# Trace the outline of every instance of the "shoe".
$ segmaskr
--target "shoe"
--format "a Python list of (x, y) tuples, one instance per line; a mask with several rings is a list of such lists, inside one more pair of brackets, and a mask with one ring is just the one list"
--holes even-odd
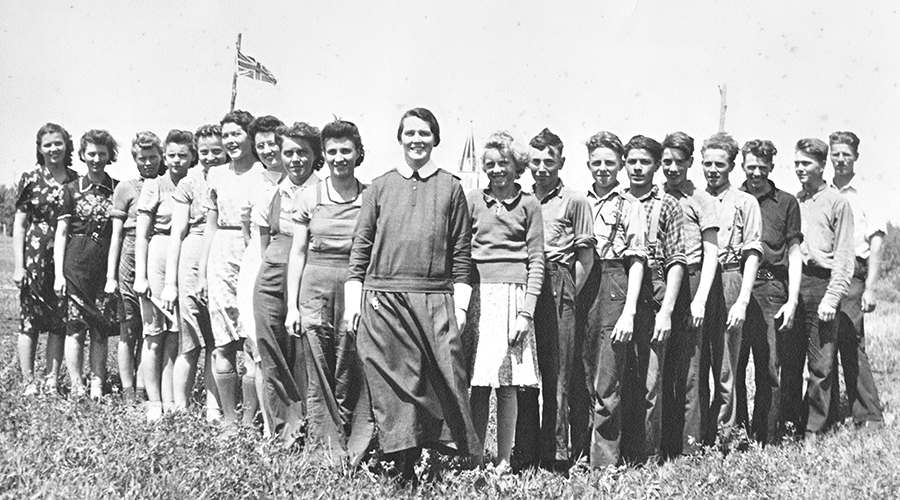
[(50, 396), (55, 396), (59, 394), (59, 389), (57, 379), (55, 375), (49, 375), (45, 380), (43, 386), (43, 394)]
[(69, 399), (76, 400), (82, 399), (86, 396), (87, 392), (86, 387), (82, 384), (76, 384), (71, 387), (69, 395)]
[(38, 388), (36, 383), (32, 381), (26, 384), (23, 393), (23, 397), (31, 397), (36, 396), (39, 392)]
[(103, 392), (102, 386), (92, 384), (90, 391), (90, 399), (96, 401), (102, 398)]
[(157, 402), (148, 402), (147, 406), (147, 410), (146, 417), (148, 423), (153, 423), (159, 421), (163, 417), (163, 412), (161, 403)]

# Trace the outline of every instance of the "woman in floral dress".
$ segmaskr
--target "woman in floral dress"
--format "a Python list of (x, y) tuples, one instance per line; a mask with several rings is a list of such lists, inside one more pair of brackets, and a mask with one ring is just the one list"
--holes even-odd
[(48, 332), (47, 349), (47, 390), (55, 393), (60, 365), (62, 361), (65, 330), (65, 312), (53, 289), (54, 279), (53, 249), (57, 217), (62, 204), (64, 186), (79, 176), (70, 167), (72, 163), (73, 143), (67, 131), (57, 124), (47, 123), (37, 131), (37, 166), (21, 176), (17, 189), (16, 210), (13, 228), (14, 266), (13, 279), (20, 292), (20, 333), (18, 337), (18, 351), (25, 395), (37, 395), (38, 389), (34, 376), (35, 357), (39, 332)]
[(67, 184), (64, 191), (63, 206), (59, 214), (54, 247), (55, 277), (55, 291), (67, 304), (67, 316), (65, 350), (66, 365), (71, 383), (71, 396), (80, 397), (86, 394), (82, 372), (85, 335), (90, 331), (91, 399), (101, 398), (106, 375), (106, 363), (109, 336), (117, 334), (117, 306), (115, 295), (107, 294), (103, 289), (112, 231), (110, 212), (116, 182), (105, 171), (106, 166), (117, 159), (117, 143), (106, 130), (90, 130), (81, 137), (78, 155), (88, 168), (87, 174)]

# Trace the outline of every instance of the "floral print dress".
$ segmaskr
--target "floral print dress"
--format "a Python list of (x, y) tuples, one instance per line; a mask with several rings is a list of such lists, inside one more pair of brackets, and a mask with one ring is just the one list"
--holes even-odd
[(57, 218), (62, 205), (64, 187), (66, 183), (76, 180), (79, 174), (67, 167), (65, 180), (61, 183), (57, 182), (48, 168), (39, 165), (21, 176), (17, 190), (16, 209), (26, 215), (24, 251), (25, 279), (20, 291), (20, 332), (28, 335), (44, 332), (63, 332), (65, 323), (65, 312), (54, 291), (54, 242)]

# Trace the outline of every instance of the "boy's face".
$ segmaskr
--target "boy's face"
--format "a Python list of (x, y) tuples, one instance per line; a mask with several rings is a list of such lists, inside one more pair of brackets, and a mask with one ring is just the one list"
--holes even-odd
[(636, 188), (645, 187), (652, 184), (654, 173), (659, 169), (659, 164), (646, 149), (631, 149), (627, 154), (625, 162), (631, 185), (632, 188)]
[(824, 163), (817, 160), (803, 152), (799, 150), (795, 152), (795, 172), (799, 180), (803, 185), (811, 182), (815, 183), (822, 180), (824, 172)]
[(557, 184), (559, 177), (559, 171), (563, 168), (565, 160), (553, 147), (548, 146), (541, 150), (531, 147), (531, 161), (529, 164), (529, 169), (533, 177), (535, 184), (539, 186), (544, 190), (549, 190), (554, 188)]
[(830, 155), (832, 165), (837, 176), (849, 176), (854, 174), (855, 161), (857, 160), (857, 153), (853, 150), (851, 146), (846, 144), (835, 143), (830, 146), (831, 151)]
[(729, 181), (729, 175), (735, 166), (729, 159), (728, 154), (725, 150), (712, 148), (705, 150), (702, 154), (702, 164), (705, 178), (709, 187), (714, 190), (726, 185)]
[(772, 162), (768, 162), (750, 153), (746, 153), (743, 162), (742, 167), (746, 176), (747, 184), (750, 189), (754, 191), (758, 191), (764, 188), (768, 181), (769, 174), (771, 173), (773, 166)]
[(608, 148), (601, 147), (593, 150), (589, 155), (589, 159), (587, 165), (593, 177), (597, 187), (603, 189), (608, 189), (614, 186), (616, 183), (617, 174), (623, 163), (620, 155), (616, 152)]
[(663, 152), (661, 163), (662, 163), (663, 172), (670, 185), (674, 186), (678, 186), (686, 180), (687, 173), (693, 162), (693, 158), (688, 156), (685, 152), (680, 149), (672, 148), (665, 148)]

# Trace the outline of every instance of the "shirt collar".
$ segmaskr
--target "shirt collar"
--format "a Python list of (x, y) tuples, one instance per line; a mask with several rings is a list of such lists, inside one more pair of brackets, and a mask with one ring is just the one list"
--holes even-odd
[[(563, 181), (560, 179), (558, 179), (557, 185), (549, 192), (542, 198), (538, 199), (542, 204), (546, 202), (555, 197), (561, 197), (561, 193), (563, 186)], [(533, 189), (533, 193), (537, 196), (536, 189)]]
[(758, 196), (750, 192), (747, 187), (747, 182), (742, 183), (738, 189), (752, 195), (758, 199), (763, 198), (770, 198), (776, 201), (776, 196), (777, 190), (775, 185), (772, 180), (767, 179), (770, 189), (768, 192), (760, 196)]
[(819, 189), (815, 193), (810, 193), (804, 189), (798, 193), (797, 198), (804, 200), (809, 198), (813, 198), (813, 199), (817, 198), (820, 194), (830, 187), (827, 183), (823, 183)]
[[(642, 203), (650, 199), (659, 199), (659, 187), (654, 185), (648, 192), (641, 197), (634, 197)], [(626, 188), (625, 191), (631, 195), (630, 188)]]
[(112, 178), (108, 174), (104, 172), (104, 179), (98, 184), (93, 183), (89, 178), (89, 176), (87, 175), (82, 176), (79, 188), (81, 193), (91, 190), (95, 186), (99, 188), (102, 188), (110, 192), (114, 191), (113, 190), (112, 183)]
[(711, 195), (716, 198), (720, 201), (723, 200), (726, 195), (733, 190), (734, 186), (731, 182), (723, 189), (717, 193), (712, 190), (707, 185), (706, 191)]
[(672, 187), (667, 183), (663, 182), (663, 188), (665, 192), (670, 194), (674, 193), (678, 193), (686, 197), (692, 196), (696, 190), (695, 186), (691, 180), (685, 179), (680, 185), (676, 187)]
[(438, 168), (433, 160), (429, 159), (427, 163), (415, 171), (404, 162), (396, 169), (400, 175), (406, 179), (412, 178), (414, 172), (417, 172), (420, 179), (425, 179), (437, 172)]
[(624, 187), (621, 182), (617, 181), (615, 186), (607, 193), (603, 196), (598, 196), (594, 190), (592, 183), (587, 193), (588, 197), (594, 199), (598, 201), (603, 201), (610, 198), (614, 195), (623, 196), (624, 192), (623, 193)]
[(499, 200), (494, 196), (489, 187), (485, 188), (482, 193), (487, 206), (491, 206), (495, 203), (499, 202), (508, 207), (516, 204), (521, 197), (523, 193), (521, 188), (519, 184), (515, 182), (516, 194), (511, 198), (503, 200)]
[(300, 185), (295, 185), (290, 180), (290, 175), (286, 176), (279, 185), (279, 190), (283, 193), (291, 195), (297, 192), (297, 190), (303, 190), (310, 187), (313, 187), (321, 181), (314, 172)]
[(829, 185), (841, 193), (850, 192), (856, 193), (858, 191), (856, 187), (857, 183), (855, 181), (857, 180), (858, 176), (855, 174), (847, 184), (840, 188), (835, 185), (833, 179)]

